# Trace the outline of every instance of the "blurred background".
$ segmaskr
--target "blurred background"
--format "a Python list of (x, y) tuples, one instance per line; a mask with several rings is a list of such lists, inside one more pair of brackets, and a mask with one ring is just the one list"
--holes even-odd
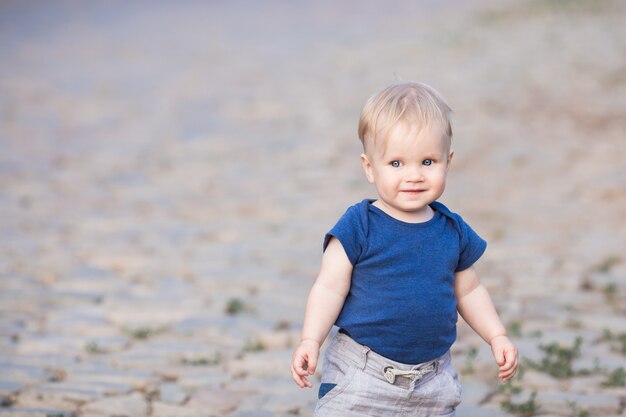
[(489, 249), (477, 267), (523, 357), (523, 374), (510, 385), (499, 385), (489, 347), (461, 322), (453, 353), (465, 390), (458, 416), (616, 416), (626, 408), (626, 262), (626, 3), (617, 0), (323, 1), (48, 2), (28, 0), (0, 2), (0, 416), (174, 416), (312, 416), (317, 390), (299, 390), (290, 378), (289, 361), (298, 340), (307, 293), (318, 271), (323, 237), (349, 205), (376, 195), (359, 168), (358, 116), (367, 97), (399, 79), (424, 81), (439, 90), (454, 108), (454, 163), (443, 200), (489, 241)]

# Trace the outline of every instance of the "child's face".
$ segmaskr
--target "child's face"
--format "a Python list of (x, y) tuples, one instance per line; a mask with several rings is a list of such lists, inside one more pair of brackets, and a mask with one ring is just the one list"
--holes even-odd
[(379, 198), (377, 205), (391, 216), (403, 221), (412, 222), (425, 221), (431, 213), (428, 205), (438, 199), (444, 191), (449, 164), (453, 154), (450, 150), (449, 143), (441, 128), (435, 126), (421, 129), (419, 132), (405, 123), (399, 123), (390, 130), (386, 136), (370, 146), (366, 153), (361, 155), (361, 161), (369, 182), (375, 185)]

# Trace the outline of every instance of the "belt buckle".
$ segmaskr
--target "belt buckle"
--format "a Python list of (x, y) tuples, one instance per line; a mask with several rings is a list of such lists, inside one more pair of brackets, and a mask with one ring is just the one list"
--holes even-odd
[(392, 369), (395, 369), (391, 366), (384, 367), (383, 374), (385, 378), (389, 383), (393, 385), (395, 382), (396, 376), (392, 371)]

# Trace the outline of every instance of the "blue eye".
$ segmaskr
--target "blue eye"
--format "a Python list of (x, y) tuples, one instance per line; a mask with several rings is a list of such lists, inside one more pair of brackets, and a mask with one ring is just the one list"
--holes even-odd
[(434, 160), (428, 159), (427, 159), (423, 161), (423, 165), (428, 166), (432, 165), (433, 161)]
[(398, 161), (392, 161), (391, 164), (392, 167), (396, 168), (400, 166), (400, 162)]

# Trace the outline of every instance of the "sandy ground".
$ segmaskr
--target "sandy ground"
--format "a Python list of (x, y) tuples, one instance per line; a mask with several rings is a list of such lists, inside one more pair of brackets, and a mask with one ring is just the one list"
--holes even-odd
[(462, 323), (453, 353), (466, 390), (458, 416), (617, 416), (625, 409), (626, 303), (626, 7), (621, 1), (532, 0), (516, 2), (364, 2), (132, 2), (2, 2), (0, 15), (0, 416), (311, 416), (317, 392), (298, 389), (289, 378), (289, 358), (299, 335), (306, 295), (319, 266), (322, 237), (349, 205), (375, 194), (359, 171), (356, 126), (360, 108), (369, 95), (399, 78), (428, 82), (442, 92), (454, 109), (455, 158), (444, 202), (461, 214), (489, 241), (489, 250), (477, 267), (523, 356), (523, 375), (511, 386), (499, 386), (488, 347)]

